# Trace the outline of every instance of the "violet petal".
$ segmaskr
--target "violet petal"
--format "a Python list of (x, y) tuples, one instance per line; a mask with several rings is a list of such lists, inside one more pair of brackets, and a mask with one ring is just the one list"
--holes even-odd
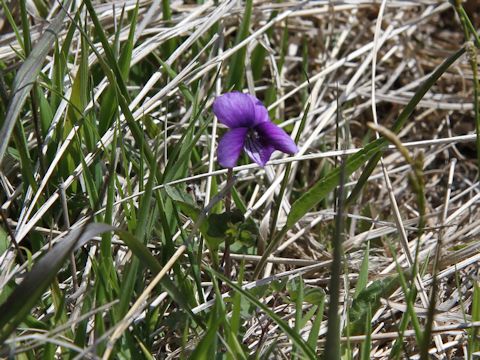
[(296, 145), (289, 135), (282, 129), (273, 123), (271, 122), (264, 122), (255, 126), (255, 130), (264, 143), (266, 143), (272, 146), (277, 150), (281, 151), (288, 154), (292, 154), (297, 153), (298, 149)]
[(221, 123), (232, 129), (241, 127), (246, 128), (256, 125), (255, 118), (255, 107), (254, 103), (249, 95), (238, 92), (229, 92), (231, 93), (226, 93), (216, 98), (213, 104), (213, 112)]
[(248, 130), (247, 128), (236, 128), (229, 131), (220, 139), (217, 150), (217, 155), (218, 161), (222, 167), (227, 168), (232, 168), (236, 165), (242, 151), (244, 147), (246, 137)]
[(247, 94), (255, 105), (255, 120), (253, 126), (263, 122), (271, 121), (270, 120), (267, 109), (261, 101), (254, 96), (249, 94)]
[(252, 136), (251, 134), (247, 134), (245, 141), (245, 151), (251, 159), (259, 165), (263, 167), (267, 163), (275, 149), (274, 147), (267, 143), (262, 142), (258, 136)]

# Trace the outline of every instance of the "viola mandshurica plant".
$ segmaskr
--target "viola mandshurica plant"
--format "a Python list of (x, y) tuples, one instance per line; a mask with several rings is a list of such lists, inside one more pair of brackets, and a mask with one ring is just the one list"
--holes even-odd
[(221, 139), (218, 146), (218, 160), (221, 166), (225, 168), (232, 168), (236, 165), (243, 149), (254, 162), (263, 167), (268, 161), (275, 150), (278, 150), (288, 154), (295, 154), (298, 150), (297, 146), (287, 133), (283, 129), (272, 123), (268, 115), (268, 111), (261, 101), (251, 95), (238, 92), (230, 92), (222, 95), (216, 98), (213, 104), (213, 111), (219, 121), (230, 129)]

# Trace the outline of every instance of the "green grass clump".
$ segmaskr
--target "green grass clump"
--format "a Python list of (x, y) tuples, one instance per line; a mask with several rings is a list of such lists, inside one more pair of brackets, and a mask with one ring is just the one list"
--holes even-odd
[[(205, 359), (340, 359), (459, 357), (473, 358), (479, 350), (478, 219), (479, 129), (478, 22), (468, 3), (385, 2), (380, 8), (366, 2), (184, 2), (55, 2), (0, 1), (0, 358)], [(263, 169), (243, 156), (231, 173), (216, 162), (216, 146), (225, 129), (214, 117), (211, 104), (216, 96), (232, 90), (248, 92), (265, 102), (272, 120), (291, 134), (301, 151), (288, 157), (277, 152)]]

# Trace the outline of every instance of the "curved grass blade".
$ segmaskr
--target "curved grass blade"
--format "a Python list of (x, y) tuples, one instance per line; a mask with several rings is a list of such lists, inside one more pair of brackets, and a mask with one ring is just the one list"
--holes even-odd
[[(419, 87), (412, 98), (405, 107), (391, 128), (392, 132), (397, 133), (402, 129), (406, 122), (413, 112), (420, 101), (435, 83), (448, 69), (452, 65), (466, 52), (466, 46), (463, 46), (449, 57), (441, 64), (437, 68)], [(358, 181), (356, 186), (353, 189), (346, 201), (347, 206), (351, 204), (359, 195), (368, 178), (375, 168), (382, 155), (382, 151), (378, 151), (367, 164)], [(374, 142), (381, 142), (379, 149), (380, 150), (385, 147), (387, 143), (385, 139), (381, 138)]]
[(46, 30), (28, 57), (22, 65), (16, 75), (12, 92), (13, 96), (9, 104), (5, 121), (0, 131), (0, 139), (3, 139), (0, 143), (0, 165), (2, 162), (17, 119), (31, 89), (40, 71), (45, 58), (51, 49), (56, 38), (63, 25), (63, 21), (66, 15), (66, 11), (64, 9), (69, 7), (71, 0), (68, 0), (66, 5), (60, 11), (51, 24)]
[(0, 344), (6, 339), (25, 318), (38, 300), (54, 279), (72, 251), (83, 245), (92, 238), (101, 234), (116, 229), (109, 225), (97, 223), (92, 223), (82, 228), (73, 230), (67, 234), (45, 255), (36, 263), (19, 286), (17, 286), (7, 299), (0, 307)]

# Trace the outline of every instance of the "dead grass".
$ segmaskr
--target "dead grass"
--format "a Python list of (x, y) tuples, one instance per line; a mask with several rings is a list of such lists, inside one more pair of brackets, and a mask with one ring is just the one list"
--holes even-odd
[[(239, 190), (247, 207), (245, 217), (254, 219), (266, 241), (275, 200), (287, 163), (293, 163), (290, 179), (276, 228), (283, 226), (292, 203), (335, 165), (344, 148), (354, 152), (376, 137), (366, 124), (374, 120), (388, 128), (411, 98), (419, 85), (445, 58), (463, 45), (464, 37), (457, 17), (449, 3), (430, 0), (387, 2), (379, 29), (375, 30), (381, 4), (368, 1), (255, 2), (249, 36), (234, 48), (227, 45), (237, 33), (243, 7), (235, 1), (201, 4), (172, 2), (173, 18), (167, 25), (162, 19), (158, 1), (140, 1), (138, 26), (132, 64), (146, 64), (142, 82), (131, 88), (132, 98), (130, 108), (137, 122), (149, 114), (157, 124), (166, 123), (170, 131), (152, 141), (165, 149), (179, 139), (192, 111), (183, 99), (181, 85), (190, 86), (202, 78), (202, 94), (213, 83), (215, 71), (221, 71), (214, 88), (219, 93), (225, 91), (225, 78), (230, 59), (242, 48), (246, 49), (245, 89), (263, 99), (275, 88), (275, 96), (269, 107), (274, 117), (294, 135), (298, 132), (307, 98), (311, 104), (299, 142), (300, 153), (288, 158), (275, 157), (270, 166), (243, 165), (236, 168)], [(402, 268), (410, 267), (415, 256), (425, 270), (415, 281), (419, 294), (415, 310), (420, 319), (426, 317), (432, 281), (432, 261), (440, 238), (441, 247), (438, 269), (439, 287), (431, 352), (434, 358), (466, 358), (467, 328), (479, 326), (472, 316), (473, 287), (478, 284), (479, 240), (479, 189), (474, 130), (472, 72), (467, 57), (462, 57), (429, 91), (398, 136), (412, 157), (422, 153), (426, 200), (426, 226), (421, 238), (417, 238), (419, 215), (417, 200), (408, 179), (412, 167), (395, 147), (389, 149), (370, 178), (360, 198), (348, 210), (341, 303), (342, 322), (345, 323), (367, 242), (370, 241), (369, 280), (373, 282), (397, 271), (390, 243)], [(329, 245), (335, 212), (332, 194), (291, 230), (268, 264), (259, 282), (249, 282), (244, 286), (249, 289), (281, 279), (302, 276), (309, 287), (321, 287), (328, 294), (331, 258)], [(35, 168), (40, 189), (22, 188), (18, 162), (9, 156), (0, 175), (2, 209), (10, 214), (8, 225), (21, 245), (31, 231), (53, 235), (63, 230), (60, 222), (49, 227), (39, 221), (60, 202), (61, 192), (45, 194), (41, 191), (50, 182), (49, 171), (43, 174)], [(406, 309), (404, 294), (400, 289), (382, 301), (380, 309), (373, 314), (370, 358), (387, 359), (397, 333), (399, 322)], [(213, 175), (221, 182), (225, 170), (215, 170), (215, 140), (221, 131), (215, 121), (196, 145), (200, 160), (187, 172), (191, 175), (171, 183), (194, 183), (200, 199), (211, 198)], [(276, 358), (290, 358), (292, 345), (274, 322), (260, 312), (245, 322), (243, 342), (251, 353), (277, 342)], [(18, 49), (11, 27), (4, 21), (0, 25), (0, 59), (3, 64), (2, 84), (19, 64)], [(121, 26), (120, 42), (128, 37), (128, 22), (119, 23), (122, 3), (96, 3), (96, 11), (107, 32)], [(178, 48), (164, 61), (178, 72), (168, 78), (149, 63), (162, 44), (175, 37), (182, 37)], [(295, 304), (285, 303), (280, 293), (274, 293), (261, 300), (294, 328)], [(145, 179), (133, 178), (133, 194), (116, 193), (114, 219), (117, 224), (124, 224), (122, 204), (133, 199), (135, 207)], [(22, 274), (23, 268), (8, 251), (2, 258), (0, 287)], [(86, 166), (104, 156), (104, 148), (113, 142), (113, 126), (102, 137), (94, 152), (84, 153)], [(267, 52), (262, 78), (254, 81), (251, 60), (256, 45), (261, 45)], [(409, 329), (405, 334), (404, 356), (413, 359), (419, 356), (413, 331)], [(154, 347), (167, 358), (177, 358), (182, 350), (159, 339)], [(35, 41), (44, 30), (46, 22), (32, 14), (31, 36)], [(233, 254), (235, 260), (245, 260), (248, 271), (260, 260), (256, 255)], [(29, 115), (24, 118), (28, 143), (38, 147)], [(80, 288), (87, 286), (91, 263), (88, 259), (80, 270)], [(63, 184), (68, 189), (86, 168), (76, 162), (76, 168)], [(54, 123), (64, 121), (67, 103), (63, 100), (55, 111)], [(115, 264), (122, 268), (130, 255), (118, 247)], [(107, 82), (105, 77), (92, 90), (96, 100), (105, 91)], [(70, 80), (78, 71), (77, 55), (74, 62), (68, 63)], [(222, 31), (209, 39), (215, 21), (220, 21)], [(53, 162), (47, 166), (53, 171), (63, 152), (58, 148)], [(194, 313), (204, 311), (215, 302), (211, 301), (193, 308)], [(280, 69), (282, 42), (286, 32), (288, 36), (283, 62)], [(198, 46), (200, 38), (205, 49), (192, 57), (192, 45)], [(359, 178), (360, 171), (347, 180), (348, 192)], [(70, 221), (73, 228), (85, 221), (85, 213)], [(318, 344), (323, 345), (327, 322), (324, 318)], [(51, 74), (51, 59), (49, 55), (41, 73)], [(95, 242), (86, 248), (92, 258), (99, 251)], [(123, 116), (119, 117), (127, 139), (132, 139)], [(79, 53), (80, 34), (76, 33), (72, 48)], [(199, 338), (192, 336), (185, 347), (193, 349)], [(310, 321), (300, 331), (304, 338), (312, 328)], [(342, 342), (360, 342), (366, 337), (344, 338)], [(161, 166), (167, 162), (169, 153), (159, 154)], [(120, 336), (129, 325), (125, 323), (113, 333)], [(179, 334), (166, 330), (167, 337), (178, 340)], [(135, 1), (127, 1), (125, 11), (133, 10)], [(96, 55), (90, 54), (89, 66), (97, 64)], [(64, 93), (70, 95), (71, 83), (67, 79)], [(45, 150), (52, 139), (48, 134), (42, 145)], [(57, 37), (60, 44), (67, 34), (65, 30)], [(375, 98), (375, 119), (372, 113), (372, 94)], [(73, 139), (74, 127), (63, 144)], [(98, 102), (90, 102), (87, 108), (98, 108)], [(212, 285), (205, 282), (205, 292), (210, 293)], [(352, 345), (354, 358), (359, 356), (358, 350)], [(82, 295), (76, 298), (77, 306), (82, 303)], [(305, 302), (304, 313), (312, 306)], [(19, 17), (15, 5), (12, 14)]]

